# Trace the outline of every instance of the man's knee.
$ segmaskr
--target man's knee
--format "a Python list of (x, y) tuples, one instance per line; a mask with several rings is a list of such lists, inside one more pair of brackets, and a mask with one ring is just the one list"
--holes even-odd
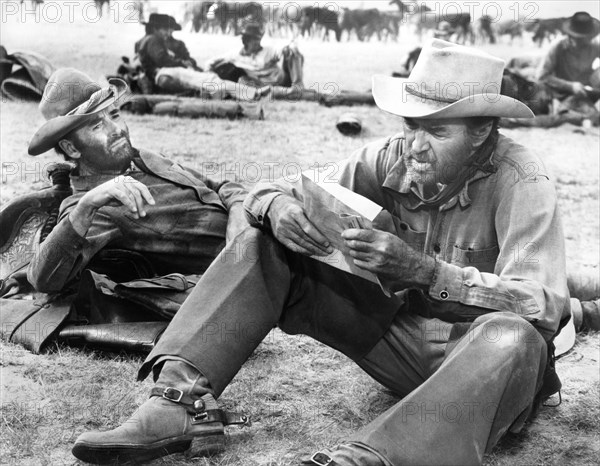
[(471, 337), (476, 338), (485, 345), (490, 345), (490, 348), (497, 354), (507, 356), (525, 356), (529, 357), (533, 354), (540, 354), (544, 352), (546, 347), (544, 339), (534, 327), (522, 317), (516, 314), (508, 312), (498, 312), (484, 315), (475, 320), (473, 330), (476, 334)]
[(221, 253), (219, 261), (228, 262), (232, 261), (236, 263), (244, 262), (255, 263), (261, 260), (265, 254), (278, 254), (278, 252), (283, 246), (268, 232), (248, 225), (232, 242), (231, 241)]

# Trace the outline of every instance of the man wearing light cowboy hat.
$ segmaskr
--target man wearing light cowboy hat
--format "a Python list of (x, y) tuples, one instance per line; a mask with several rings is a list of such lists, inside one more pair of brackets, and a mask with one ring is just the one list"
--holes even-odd
[(586, 12), (577, 12), (563, 23), (563, 32), (567, 35), (553, 43), (547, 52), (540, 66), (538, 73), (538, 80), (547, 84), (554, 96), (560, 100), (568, 99), (576, 101), (571, 104), (567, 101), (566, 105), (571, 107), (579, 101), (586, 101), (593, 104), (600, 98), (600, 68), (593, 69), (593, 65), (600, 55), (600, 41), (594, 40), (600, 32), (600, 21)]
[(39, 107), (46, 121), (33, 136), (29, 146), (29, 154), (35, 156), (54, 149), (75, 165), (70, 175), (73, 194), (61, 203), (58, 223), (38, 249), (28, 269), (28, 280), (37, 290), (48, 292), (58, 291), (76, 279), (97, 252), (108, 246), (143, 253), (160, 274), (174, 273), (195, 274), (203, 273), (224, 246), (226, 241), (247, 225), (241, 203), (248, 192), (239, 183), (224, 181), (217, 183), (192, 170), (175, 163), (154, 152), (136, 149), (131, 145), (128, 128), (116, 105), (126, 95), (127, 85), (119, 79), (110, 79), (108, 87), (102, 88), (84, 73), (71, 68), (61, 68), (51, 76)]
[[(335, 449), (317, 452), (304, 464), (355, 466), (395, 466), (405, 464), (478, 464), (507, 430), (519, 431), (538, 400), (558, 389), (547, 385), (553, 371), (546, 372), (550, 343), (569, 313), (563, 238), (554, 187), (538, 157), (498, 132), (498, 117), (532, 117), (533, 113), (523, 104), (499, 93), (504, 61), (477, 50), (435, 39), (425, 46), (408, 80), (374, 76), (372, 93), (381, 110), (403, 117), (401, 133), (365, 146), (341, 164), (338, 183), (376, 202), (385, 209), (373, 222), (373, 229), (347, 229), (341, 234), (357, 266), (376, 274), (383, 287), (307, 256), (331, 254), (331, 245), (304, 213), (301, 188), (283, 180), (256, 186), (244, 203), (251, 225), (222, 251), (180, 310), (140, 370), (140, 379), (153, 372), (156, 384), (148, 401), (124, 424), (113, 431), (84, 433), (77, 439), (72, 453), (84, 461), (99, 462), (155, 457), (187, 449), (191, 455), (204, 453), (208, 437), (212, 446), (223, 441), (217, 416), (205, 421), (198, 399), (215, 401), (274, 324), (289, 334), (304, 333), (344, 353), (383, 385), (404, 398)], [(226, 339), (203, 330), (209, 323), (217, 328), (252, 328), (250, 335)], [(208, 290), (216, 283), (226, 283), (218, 297)], [(535, 165), (535, 173), (523, 169)]]

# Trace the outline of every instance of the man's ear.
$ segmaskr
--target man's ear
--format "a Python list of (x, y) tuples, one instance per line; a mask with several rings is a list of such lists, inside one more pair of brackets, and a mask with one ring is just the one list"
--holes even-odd
[(494, 121), (489, 122), (484, 124), (476, 128), (471, 128), (470, 132), (472, 139), (473, 148), (479, 148), (485, 141), (488, 137), (491, 131)]
[(71, 141), (67, 139), (63, 139), (58, 142), (58, 143), (60, 147), (69, 158), (74, 159), (78, 159), (81, 157), (81, 153), (79, 152)]

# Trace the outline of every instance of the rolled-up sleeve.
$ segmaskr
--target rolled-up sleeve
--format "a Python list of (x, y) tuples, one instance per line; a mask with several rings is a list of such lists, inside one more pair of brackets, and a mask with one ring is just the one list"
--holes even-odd
[(502, 188), (495, 216), (495, 224), (500, 251), (494, 269), (494, 273), (480, 272), (476, 267), (464, 267), (440, 261), (436, 265), (433, 282), (429, 289), (429, 297), (439, 303), (457, 303), (472, 306), (469, 317), (493, 311), (507, 311), (516, 313), (532, 323), (546, 339), (550, 339), (556, 331), (568, 303), (568, 291), (566, 285), (566, 265), (563, 232), (558, 210), (555, 190), (551, 181), (544, 176), (538, 176), (535, 181), (523, 180)]

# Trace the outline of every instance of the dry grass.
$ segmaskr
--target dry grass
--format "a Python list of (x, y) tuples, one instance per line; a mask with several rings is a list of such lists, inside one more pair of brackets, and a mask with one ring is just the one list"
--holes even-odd
[[(253, 416), (254, 426), (249, 429), (230, 428), (227, 453), (210, 460), (187, 461), (178, 455), (154, 463), (237, 466), (293, 464), (294, 459), (319, 447), (331, 445), (371, 420), (397, 400), (341, 355), (305, 337), (289, 337), (276, 330), (260, 346), (221, 398), (226, 407), (247, 411)], [(105, 355), (56, 346), (46, 355), (34, 356), (13, 345), (2, 343), (1, 464), (74, 464), (70, 449), (75, 437), (85, 430), (111, 428), (124, 421), (145, 398), (151, 384), (134, 382), (140, 358), (122, 355)], [(127, 115), (134, 144), (160, 151), (186, 164), (206, 170), (205, 162), (223, 163), (227, 170), (219, 169), (214, 178), (231, 171), (255, 176), (242, 167), (257, 162), (264, 179), (279, 174), (287, 162), (293, 168), (338, 161), (366, 142), (396, 132), (399, 120), (370, 107), (350, 109), (361, 117), (366, 131), (359, 138), (344, 138), (333, 127), (338, 116), (349, 108), (324, 108), (312, 103), (266, 102), (266, 121), (185, 120)], [(576, 349), (557, 364), (564, 383), (563, 404), (558, 408), (545, 408), (523, 434), (505, 439), (485, 460), (488, 465), (599, 464), (598, 360), (600, 349), (598, 334), (579, 336)], [(556, 179), (565, 225), (569, 266), (597, 268), (599, 262), (598, 131), (575, 135), (572, 125), (552, 130), (510, 130), (505, 133), (539, 153)], [(114, 71), (121, 54), (130, 54), (133, 42), (142, 34), (141, 26), (103, 22), (96, 23), (19, 24), (12, 20), (2, 26), (0, 42), (10, 50), (38, 50), (58, 66), (76, 66), (96, 77)], [(300, 44), (306, 58), (307, 85), (321, 86), (330, 81), (346, 89), (368, 89), (371, 73), (388, 73), (399, 67), (403, 53), (412, 43), (325, 44), (307, 41)], [(54, 157), (27, 158), (25, 149), (33, 131), (43, 121), (34, 104), (3, 103), (0, 112), (2, 168), (1, 202), (45, 184), (39, 170)], [(182, 35), (200, 62), (219, 52), (238, 45), (238, 38)], [(506, 45), (488, 47), (494, 53), (506, 57), (513, 53)]]

